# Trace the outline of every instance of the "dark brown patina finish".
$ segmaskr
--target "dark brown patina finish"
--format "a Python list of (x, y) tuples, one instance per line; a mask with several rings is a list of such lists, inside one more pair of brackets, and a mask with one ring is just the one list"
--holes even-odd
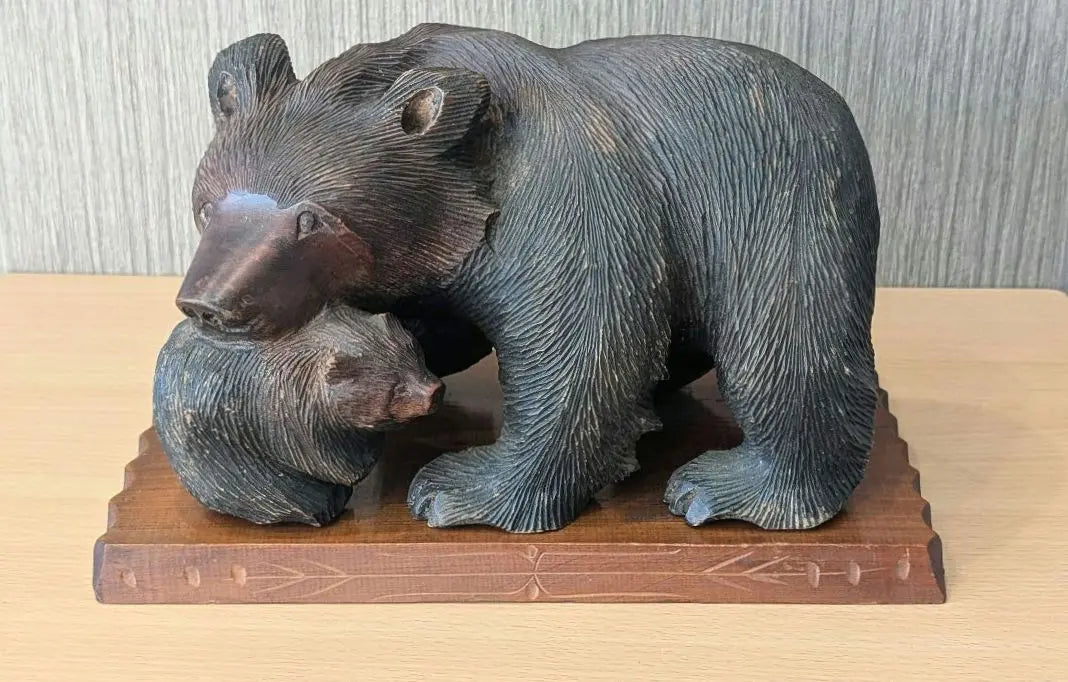
[[(559, 529), (584, 510), (596, 492), (636, 471), (636, 441), (661, 423), (650, 407), (653, 392), (666, 379), (677, 387), (712, 367), (745, 438), (735, 446), (703, 452), (672, 475), (663, 496), (670, 509), (694, 526), (720, 519), (741, 519), (768, 529), (809, 529), (835, 516), (863, 476), (872, 439), (877, 384), (870, 335), (879, 230), (877, 199), (867, 151), (849, 108), (825, 83), (784, 57), (750, 46), (675, 35), (599, 40), (555, 50), (497, 31), (426, 24), (390, 41), (355, 46), (297, 80), (283, 40), (273, 35), (251, 36), (219, 53), (208, 76), (208, 93), (217, 127), (194, 181), (193, 211), (205, 209), (204, 240), (180, 303), (195, 316), (221, 328), (268, 336), (293, 328), (329, 302), (416, 319), (420, 343), (436, 354), (428, 369), (456, 371), (493, 345), (499, 358), (505, 415), (497, 442), (443, 454), (416, 473), (409, 488), (409, 510), (433, 526), (490, 525), (517, 533)], [(319, 213), (304, 213), (311, 204), (337, 219), (338, 230), (315, 231)]]

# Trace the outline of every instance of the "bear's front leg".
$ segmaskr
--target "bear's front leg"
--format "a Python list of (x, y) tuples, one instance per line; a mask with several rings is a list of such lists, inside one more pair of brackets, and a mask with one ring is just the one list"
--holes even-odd
[(412, 481), (407, 499), (412, 513), (434, 527), (476, 524), (490, 525), (512, 532), (536, 532), (559, 529), (577, 517), (598, 490), (636, 470), (635, 445), (642, 433), (660, 427), (648, 398), (657, 381), (663, 377), (668, 335), (647, 316), (643, 321), (630, 317), (622, 324), (615, 317), (621, 311), (525, 311), (522, 319), (506, 320), (496, 338), (504, 400), (502, 429), (497, 443), (442, 455), (424, 467)]

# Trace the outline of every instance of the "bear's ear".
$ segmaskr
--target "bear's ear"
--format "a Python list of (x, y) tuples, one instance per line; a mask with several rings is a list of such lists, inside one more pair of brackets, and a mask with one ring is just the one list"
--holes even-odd
[(382, 100), (391, 124), (397, 126), (405, 135), (433, 138), (456, 139), (464, 135), (480, 122), (490, 103), (490, 87), (484, 76), (465, 69), (432, 69), (411, 69), (400, 76), (384, 95)]
[(286, 86), (297, 82), (285, 42), (280, 36), (272, 34), (259, 34), (244, 39), (229, 46), (217, 55), (208, 75), (208, 95), (217, 126), (221, 127), (237, 113), (247, 111), (258, 102), (278, 92)]

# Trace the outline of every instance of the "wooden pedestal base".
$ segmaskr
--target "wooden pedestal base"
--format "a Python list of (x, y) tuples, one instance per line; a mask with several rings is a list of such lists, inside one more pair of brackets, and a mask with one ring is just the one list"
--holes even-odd
[(438, 453), (493, 440), (500, 416), (495, 363), (490, 359), (447, 381), (449, 398), (440, 412), (395, 435), (371, 477), (359, 485), (344, 516), (322, 530), (301, 526), (260, 527), (202, 509), (180, 486), (151, 430), (142, 435), (139, 456), (127, 466), (124, 489), (110, 503), (107, 532), (97, 541), (94, 558), (94, 587), (99, 601), (113, 603), (584, 601), (596, 602), (653, 601), (823, 603), (935, 603), (945, 601), (940, 540), (929, 525), (929, 507), (919, 493), (919, 479), (884, 398), (878, 412), (875, 443), (867, 475), (840, 517), (812, 531), (770, 532), (739, 522), (722, 522), (694, 529), (669, 513), (661, 497), (669, 472), (703, 450), (732, 446), (740, 437), (718, 395), (714, 375), (661, 402), (664, 431), (644, 437), (638, 451), (643, 470), (603, 493), (577, 521), (559, 532), (515, 536), (490, 528), (431, 529), (410, 516), (405, 504), (407, 486), (417, 468)]

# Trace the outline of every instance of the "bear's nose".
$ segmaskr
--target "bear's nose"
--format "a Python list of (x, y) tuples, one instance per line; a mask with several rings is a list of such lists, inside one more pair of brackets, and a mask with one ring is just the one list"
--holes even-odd
[(445, 387), (439, 378), (428, 378), (417, 384), (398, 386), (394, 388), (390, 409), (391, 416), (400, 422), (433, 413), (440, 407), (445, 393)]
[(428, 412), (435, 412), (442, 404), (445, 392), (445, 386), (441, 380), (435, 378), (429, 388), (429, 392), (427, 405)]
[(179, 298), (176, 302), (177, 306), (182, 313), (199, 324), (221, 330), (226, 330), (224, 311), (209, 303), (199, 300)]

